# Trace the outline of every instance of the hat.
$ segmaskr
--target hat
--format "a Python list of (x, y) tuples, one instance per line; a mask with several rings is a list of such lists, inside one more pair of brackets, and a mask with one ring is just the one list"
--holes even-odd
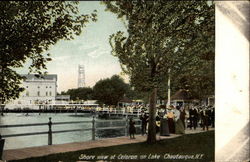
[(169, 109), (174, 109), (174, 106), (173, 105), (169, 105)]

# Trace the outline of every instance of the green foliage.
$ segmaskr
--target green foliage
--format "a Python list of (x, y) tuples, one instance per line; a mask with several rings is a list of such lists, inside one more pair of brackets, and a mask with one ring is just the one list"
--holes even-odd
[[(118, 1), (114, 2), (105, 2), (107, 9), (108, 10), (117, 14), (119, 18), (125, 17), (127, 21), (127, 25), (128, 37), (122, 32), (118, 32), (110, 36), (110, 42), (112, 49), (112, 54), (119, 58), (123, 71), (130, 76), (132, 85), (143, 91), (150, 91), (153, 87), (162, 88), (167, 81), (168, 71), (171, 68), (171, 84), (173, 90), (187, 86), (194, 94), (198, 92), (205, 95), (209, 93), (213, 93), (214, 79), (214, 47), (215, 39), (214, 4), (200, 1), (199, 2), (193, 1), (176, 2), (160, 1), (131, 2), (125, 1)], [(186, 80), (185, 84), (181, 81)]]
[(23, 64), (29, 60), (32, 62), (29, 68), (30, 72), (41, 74), (43, 69), (46, 69), (46, 62), (50, 61), (51, 59), (49, 54), (45, 55), (44, 53), (48, 50), (50, 46), (55, 44), (61, 39), (69, 40), (73, 39), (75, 35), (80, 35), (85, 24), (91, 20), (96, 22), (96, 13), (94, 12), (90, 15), (79, 15), (77, 6), (78, 2), (74, 1), (70, 2), (62, 1), (4, 1), (0, 3), (0, 37), (1, 41), (0, 46), (0, 79), (1, 83), (0, 92), (0, 97), (2, 101), (13, 99), (17, 97), (22, 89), (19, 85), (21, 77), (12, 69), (23, 67)]
[(138, 89), (132, 88), (134, 89), (130, 88), (129, 88), (126, 94), (126, 95), (129, 99), (138, 100), (142, 100), (145, 102), (143, 103), (148, 103), (148, 94), (147, 92), (143, 92), (136, 90)]
[(93, 88), (94, 94), (94, 98), (97, 99), (100, 104), (113, 105), (117, 105), (118, 101), (121, 100), (124, 95), (128, 92), (130, 88), (129, 85), (124, 82), (122, 78), (121, 79), (118, 75), (114, 75), (110, 78), (109, 78), (101, 80), (98, 81)]
[[(127, 29), (128, 35), (120, 31), (110, 36), (110, 44), (112, 48), (112, 54), (118, 58), (124, 72), (129, 75), (132, 85), (141, 91), (146, 92), (150, 92), (149, 127), (148, 142), (153, 144), (156, 140), (155, 131), (155, 110), (157, 89), (162, 88), (169, 76), (174, 80), (171, 85), (174, 90), (184, 85), (182, 81), (186, 80), (191, 91), (194, 87), (194, 92), (199, 92), (201, 98), (203, 88), (207, 89), (206, 85), (214, 82), (213, 78), (214, 48), (214, 5), (203, 1), (126, 1), (105, 1), (106, 9), (116, 14), (120, 18), (124, 17), (127, 21)], [(206, 78), (206, 68), (209, 71)], [(205, 79), (210, 79), (207, 83)]]
[(92, 88), (88, 87), (81, 87), (83, 88), (71, 89), (70, 89), (66, 92), (65, 92), (61, 94), (70, 95), (70, 99), (73, 100), (92, 100), (93, 98), (93, 92)]

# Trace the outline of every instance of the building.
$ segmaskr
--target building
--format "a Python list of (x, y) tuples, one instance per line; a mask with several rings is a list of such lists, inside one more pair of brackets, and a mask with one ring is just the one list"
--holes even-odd
[(56, 74), (52, 74), (44, 75), (40, 77), (35, 76), (37, 75), (31, 74), (26, 74), (28, 75), (23, 75), (26, 79), (25, 78), (21, 86), (25, 88), (25, 89), (20, 95), (20, 97), (12, 102), (11, 104), (18, 105), (23, 105), (42, 104), (51, 104), (55, 103), (57, 92), (57, 76)]
[(172, 97), (171, 95), (171, 105), (176, 106), (184, 106), (186, 105), (198, 103), (199, 101), (192, 98), (190, 93), (187, 90), (182, 89), (178, 90)]
[(132, 106), (132, 102), (134, 102), (132, 100), (125, 96), (123, 96), (123, 98), (119, 101), (117, 106), (120, 107)]

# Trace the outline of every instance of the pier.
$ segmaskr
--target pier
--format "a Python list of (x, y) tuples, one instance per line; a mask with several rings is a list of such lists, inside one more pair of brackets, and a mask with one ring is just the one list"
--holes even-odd
[[(141, 109), (135, 109), (129, 110), (123, 107), (121, 108), (109, 108), (103, 107), (105, 108), (98, 107), (98, 104), (87, 105), (85, 104), (32, 104), (28, 105), (23, 105), (19, 107), (21, 105), (17, 105), (13, 106), (16, 108), (9, 109), (8, 107), (3, 109), (2, 107), (1, 111), (1, 112), (4, 116), (4, 113), (40, 113), (38, 114), (45, 113), (76, 113), (74, 114), (81, 113), (89, 113), (93, 115), (97, 115), (97, 117), (105, 118), (114, 117), (127, 117), (125, 116), (134, 117), (139, 117), (142, 111)], [(3, 107), (5, 105), (0, 105)]]

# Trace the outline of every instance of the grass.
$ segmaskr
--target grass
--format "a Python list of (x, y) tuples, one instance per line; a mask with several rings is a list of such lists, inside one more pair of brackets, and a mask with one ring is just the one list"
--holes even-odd
[[(95, 158), (91, 161), (98, 161), (97, 157), (106, 161), (127, 161), (127, 159), (132, 158), (128, 161), (172, 161), (177, 162), (182, 161), (196, 161), (198, 162), (203, 161), (207, 162), (214, 161), (214, 152), (215, 144), (214, 131), (202, 132), (204, 133), (190, 134), (184, 135), (176, 138), (157, 141), (157, 143), (150, 145), (145, 142), (142, 143), (130, 144), (115, 146), (96, 148), (86, 150), (56, 154), (41, 157), (18, 160), (18, 162), (56, 162), (61, 161), (65, 162), (82, 161), (90, 160), (85, 156), (91, 156)], [(190, 160), (190, 156), (195, 156), (199, 156), (198, 159), (194, 159)], [(183, 155), (185, 155), (187, 159), (185, 160)], [(178, 156), (179, 159), (173, 159), (174, 157), (176, 158)], [(201, 158), (200, 154), (204, 155)]]

